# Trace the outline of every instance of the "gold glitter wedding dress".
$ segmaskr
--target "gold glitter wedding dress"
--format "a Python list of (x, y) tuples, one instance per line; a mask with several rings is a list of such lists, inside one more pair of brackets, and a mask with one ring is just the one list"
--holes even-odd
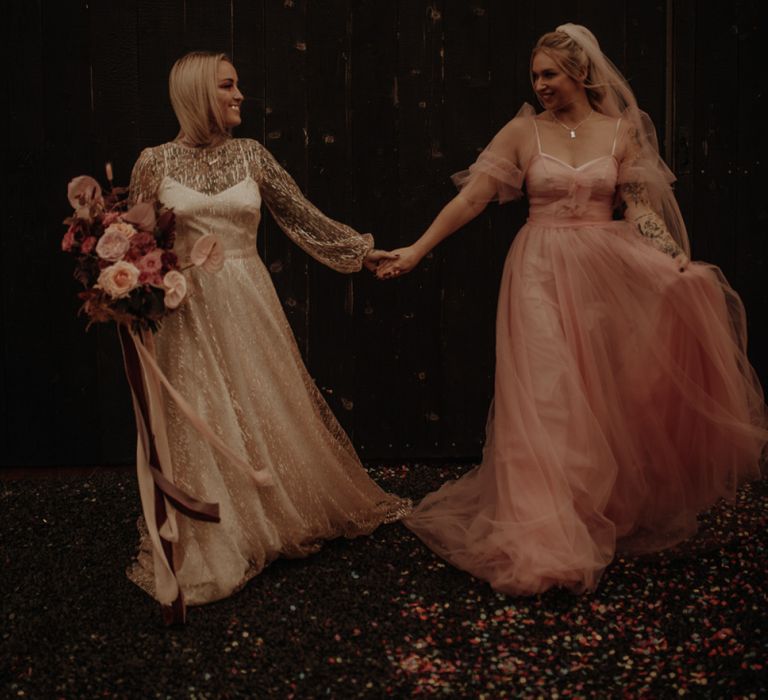
[[(269, 470), (275, 482), (271, 487), (258, 487), (203, 440), (171, 400), (164, 403), (174, 482), (196, 498), (220, 504), (221, 523), (207, 523), (180, 517), (178, 541), (173, 545), (177, 576), (187, 604), (202, 604), (231, 595), (277, 556), (300, 557), (316, 551), (324, 539), (370, 533), (380, 524), (397, 520), (408, 511), (409, 503), (380, 489), (365, 472), (348, 438), (308, 375), (268, 272), (257, 253), (256, 240), (262, 197), (286, 234), (314, 258), (340, 272), (358, 271), (373, 239), (328, 218), (304, 198), (295, 183), (257, 141), (231, 138), (216, 148), (194, 149), (175, 142), (144, 150), (137, 161), (131, 181), (131, 199), (158, 200), (175, 211), (177, 236), (175, 250), (184, 261), (197, 238), (215, 232), (225, 247), (225, 268), (215, 275), (190, 269), (188, 299), (164, 321), (155, 338), (158, 363), (173, 385), (229, 446), (242, 454), (252, 465)], [(151, 545), (144, 530), (139, 555), (127, 574), (134, 582), (155, 596)]]

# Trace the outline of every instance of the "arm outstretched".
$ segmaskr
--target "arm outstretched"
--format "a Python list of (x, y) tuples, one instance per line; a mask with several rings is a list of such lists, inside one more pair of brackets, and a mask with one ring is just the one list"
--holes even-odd
[(446, 204), (428, 228), (414, 243), (409, 246), (392, 251), (398, 258), (381, 263), (376, 272), (377, 276), (381, 279), (387, 279), (409, 272), (419, 263), (421, 259), (443, 240), (477, 216), (486, 206), (485, 202), (471, 202), (460, 193)]

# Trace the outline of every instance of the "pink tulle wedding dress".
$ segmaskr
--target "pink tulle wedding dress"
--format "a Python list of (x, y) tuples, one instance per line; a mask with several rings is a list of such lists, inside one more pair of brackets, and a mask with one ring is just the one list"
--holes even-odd
[(509, 251), (502, 277), (497, 316), (495, 395), (487, 423), (487, 440), (481, 465), (425, 497), (405, 524), (443, 558), (509, 594), (535, 594), (557, 585), (579, 592), (593, 589), (618, 549), (645, 552), (672, 546), (695, 532), (698, 513), (723, 496), (732, 496), (739, 482), (758, 476), (761, 451), (767, 438), (762, 391), (746, 358), (743, 307), (716, 267), (694, 262), (681, 272), (679, 262), (638, 233), (637, 225), (613, 217), (618, 184), (632, 176), (621, 156), (623, 130), (615, 118), (592, 119), (592, 156), (575, 165), (548, 154), (546, 125), (527, 107), (507, 129), (514, 139), (496, 139), (468, 173), (467, 188), (481, 174), (495, 183), (501, 201), (527, 193), (531, 214)]

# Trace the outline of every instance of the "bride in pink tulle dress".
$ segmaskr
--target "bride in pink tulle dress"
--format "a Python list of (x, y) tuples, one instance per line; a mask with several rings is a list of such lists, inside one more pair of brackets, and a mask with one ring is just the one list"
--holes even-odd
[(696, 531), (697, 514), (723, 496), (730, 497), (742, 481), (759, 476), (760, 457), (768, 436), (763, 393), (747, 359), (744, 311), (739, 299), (715, 266), (688, 260), (688, 242), (670, 185), (673, 177), (658, 156), (653, 129), (623, 79), (587, 29), (569, 23), (542, 37), (532, 52), (532, 84), (544, 109), (539, 115), (527, 104), (497, 135), (469, 170), (454, 177), (461, 190), (420, 238), (379, 269), (381, 278), (408, 272), (436, 244), (478, 214), (490, 200), (505, 202), (527, 194), (531, 214), (508, 253), (502, 279), (497, 318), (495, 398), (489, 414), (482, 464), (425, 497), (406, 523), (428, 546), (450, 562), (509, 594), (535, 594), (557, 585), (579, 592), (593, 589), (617, 550), (645, 552), (672, 546)]

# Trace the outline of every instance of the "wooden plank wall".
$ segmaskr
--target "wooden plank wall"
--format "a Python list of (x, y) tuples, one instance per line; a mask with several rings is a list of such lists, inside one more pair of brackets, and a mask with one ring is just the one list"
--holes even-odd
[(765, 72), (755, 68), (762, 62), (766, 24), (765, 6), (751, 1), (708, 5), (706, 12), (699, 12), (699, 4), (675, 0), (672, 10), (674, 43), (672, 49), (673, 86), (671, 91), (672, 123), (671, 166), (678, 176), (677, 194), (689, 231), (694, 257), (717, 264), (744, 301), (747, 312), (750, 356), (765, 387), (768, 380), (768, 284), (768, 200), (765, 195), (768, 143), (762, 117), (766, 108), (768, 85)]
[[(288, 169), (308, 195), (328, 215), (375, 234), (380, 246), (402, 246), (418, 235), (453, 192), (448, 175), (467, 166), (524, 101), (534, 101), (528, 77), (529, 51), (537, 36), (566, 20), (592, 27), (606, 51), (628, 75), (644, 107), (673, 142), (664, 143), (680, 175), (679, 192), (697, 256), (719, 264), (744, 297), (752, 322), (753, 361), (766, 379), (766, 200), (760, 189), (767, 141), (754, 116), (764, 112), (765, 92), (757, 86), (760, 26), (757, 0), (707, 6), (682, 0), (602, 3), (489, 0), (84, 0), (12, 0), (6, 9), (2, 40), (7, 65), (4, 158), (10, 177), (3, 190), (0, 293), (0, 415), (1, 463), (13, 466), (130, 463), (134, 451), (132, 418), (114, 331), (106, 327), (83, 332), (69, 259), (56, 251), (67, 212), (66, 181), (83, 171), (101, 176), (103, 161), (114, 160), (117, 181), (125, 183), (140, 148), (174, 138), (176, 126), (167, 98), (167, 73), (175, 59), (189, 49), (223, 50), (233, 56), (247, 100), (240, 135), (260, 139)], [(526, 213), (525, 204), (493, 207), (436, 251), (410, 276), (386, 285), (366, 275), (343, 277), (311, 261), (266, 217), (257, 241), (311, 372), (365, 459), (477, 459), (492, 387), (494, 322), (497, 288), (506, 251)]]

